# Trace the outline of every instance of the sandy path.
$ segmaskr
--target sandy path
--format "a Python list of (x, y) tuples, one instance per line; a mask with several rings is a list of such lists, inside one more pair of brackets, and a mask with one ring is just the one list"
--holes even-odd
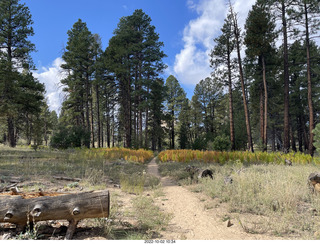
[(206, 204), (210, 201), (214, 201), (210, 198), (200, 200), (199, 194), (191, 192), (184, 187), (175, 185), (174, 183), (167, 178), (161, 178), (158, 171), (158, 167), (154, 159), (148, 164), (148, 173), (152, 174), (160, 178), (163, 186), (163, 191), (165, 195), (158, 204), (162, 210), (173, 214), (173, 218), (170, 223), (169, 226), (165, 232), (161, 233), (163, 236), (159, 239), (175, 239), (198, 240), (228, 240), (271, 239), (270, 237), (261, 235), (253, 235), (244, 232), (239, 223), (235, 219), (230, 221), (234, 224), (230, 227), (227, 227), (227, 222), (222, 222), (223, 211), (226, 211), (218, 208), (206, 209)]

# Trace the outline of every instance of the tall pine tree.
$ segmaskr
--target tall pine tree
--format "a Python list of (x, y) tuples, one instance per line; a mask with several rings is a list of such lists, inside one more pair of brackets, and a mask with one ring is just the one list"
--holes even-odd
[(32, 67), (32, 61), (30, 57), (30, 53), (35, 50), (35, 47), (28, 38), (34, 34), (32, 26), (33, 23), (29, 9), (24, 4), (20, 4), (18, 0), (2, 0), (0, 3), (0, 78), (0, 115), (6, 117), (7, 123), (7, 138), (11, 147), (15, 147), (17, 138), (17, 129), (16, 119), (18, 116), (18, 110), (17, 105), (16, 96), (20, 91), (18, 81), (22, 79), (21, 74), (18, 70), (21, 68), (27, 68)]

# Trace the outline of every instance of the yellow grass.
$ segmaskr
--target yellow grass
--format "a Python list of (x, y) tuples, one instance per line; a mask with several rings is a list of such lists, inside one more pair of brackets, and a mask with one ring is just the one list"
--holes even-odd
[(223, 164), (229, 161), (236, 161), (238, 160), (242, 163), (266, 163), (283, 164), (285, 163), (285, 159), (290, 160), (294, 164), (307, 164), (311, 163), (320, 164), (320, 158), (316, 157), (312, 158), (309, 154), (297, 153), (282, 154), (278, 152), (276, 153), (259, 152), (253, 153), (245, 151), (226, 152), (214, 151), (185, 150), (167, 150), (159, 153), (158, 157), (161, 162), (178, 162), (187, 163), (193, 161), (198, 161), (206, 163), (214, 163)]

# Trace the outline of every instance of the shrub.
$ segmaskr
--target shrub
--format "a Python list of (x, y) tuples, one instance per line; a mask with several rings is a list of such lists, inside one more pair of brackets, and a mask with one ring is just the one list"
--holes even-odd
[(207, 145), (207, 142), (205, 138), (203, 137), (198, 137), (198, 139), (197, 137), (192, 145), (192, 149), (195, 150), (205, 150)]
[(314, 130), (313, 129), (314, 137), (314, 145), (318, 150), (319, 152), (320, 150), (320, 124), (317, 124)]
[(84, 146), (89, 147), (90, 143), (90, 132), (79, 126), (73, 126), (70, 128), (62, 126), (60, 126), (58, 130), (54, 134), (51, 139), (50, 146), (54, 148), (63, 149), (71, 148), (82, 147)]
[(230, 140), (228, 136), (224, 135), (220, 136), (217, 136), (213, 141), (209, 142), (207, 148), (208, 150), (219, 151), (228, 151), (230, 148)]

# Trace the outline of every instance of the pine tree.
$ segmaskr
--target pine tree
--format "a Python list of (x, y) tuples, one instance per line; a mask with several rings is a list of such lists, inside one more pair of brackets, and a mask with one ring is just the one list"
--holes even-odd
[[(113, 72), (118, 82), (120, 110), (119, 121), (123, 128), (125, 135), (125, 147), (131, 147), (133, 146), (138, 147), (143, 145), (143, 127), (145, 128), (145, 138), (147, 138), (148, 124), (148, 119), (150, 104), (148, 101), (152, 82), (159, 77), (159, 75), (166, 67), (162, 60), (165, 55), (161, 50), (163, 43), (159, 41), (159, 35), (155, 32), (155, 28), (151, 23), (151, 18), (138, 8), (132, 15), (126, 17), (122, 17), (117, 27), (114, 32), (114, 36), (110, 39), (108, 47), (106, 51), (108, 63), (108, 69)], [(143, 114), (145, 115), (146, 124), (143, 126)], [(147, 139), (145, 139), (145, 145), (148, 146)]]
[[(70, 119), (70, 123), (81, 127), (91, 133), (91, 141), (93, 141), (92, 135), (93, 135), (92, 127), (90, 121), (90, 104), (92, 104), (92, 75), (94, 71), (95, 43), (94, 37), (88, 29), (86, 23), (79, 19), (68, 32), (68, 40), (65, 52), (62, 57), (65, 62), (65, 64), (60, 65), (65, 71), (69, 75), (60, 82), (67, 87), (63, 89), (68, 95), (67, 100), (62, 104), (66, 109), (70, 111), (71, 118)], [(90, 147), (90, 144), (85, 146)]]
[(17, 81), (21, 79), (21, 75), (18, 71), (19, 68), (27, 68), (32, 67), (32, 61), (30, 57), (30, 53), (35, 50), (35, 47), (28, 38), (34, 34), (32, 26), (33, 23), (29, 9), (24, 4), (20, 4), (18, 0), (2, 0), (0, 3), (0, 78), (0, 114), (6, 117), (8, 133), (7, 137), (11, 148), (16, 146), (17, 133), (16, 128), (17, 127), (16, 120), (18, 114), (17, 105), (14, 97), (20, 92)]
[(225, 77), (226, 77), (226, 86), (228, 87), (229, 109), (229, 116), (230, 134), (231, 150), (235, 150), (235, 142), (234, 119), (233, 105), (232, 84), (232, 62), (231, 55), (235, 48), (235, 44), (232, 29), (232, 21), (230, 13), (225, 19), (223, 27), (221, 28), (222, 34), (214, 40), (215, 44), (216, 44), (214, 48), (211, 53), (211, 67), (216, 70), (215, 72)]
[[(293, 9), (290, 14), (298, 23), (302, 24), (303, 28), (302, 34), (305, 42), (306, 52), (307, 75), (308, 85), (308, 98), (309, 120), (309, 144), (308, 146), (310, 155), (313, 156), (314, 152), (313, 139), (313, 133), (315, 120), (314, 117), (313, 95), (312, 88), (312, 83), (311, 76), (312, 78), (311, 64), (310, 41), (310, 36), (316, 33), (320, 30), (320, 18), (319, 20), (320, 12), (320, 8), (319, 1), (315, 0), (297, 0), (294, 2), (298, 5), (298, 9)], [(297, 31), (301, 32), (300, 30)]]
[(169, 120), (168, 123), (168, 127), (170, 128), (169, 132), (170, 144), (170, 148), (173, 149), (175, 148), (175, 136), (176, 134), (175, 127), (177, 123), (179, 114), (182, 108), (182, 105), (186, 98), (186, 94), (176, 78), (172, 75), (170, 75), (167, 79), (165, 85), (165, 86), (167, 90), (166, 99), (166, 107), (168, 115)]
[(151, 127), (149, 131), (147, 132), (150, 134), (151, 142), (151, 148), (154, 152), (156, 150), (161, 151), (164, 137), (164, 130), (162, 124), (163, 119), (164, 121), (164, 112), (163, 114), (164, 108), (163, 103), (165, 98), (166, 92), (164, 85), (164, 81), (161, 79), (157, 79), (153, 81), (150, 87), (151, 90), (149, 99), (150, 99), (149, 109), (150, 109), (149, 119), (149, 123)]
[(206, 141), (213, 141), (214, 137), (216, 134), (215, 130), (216, 130), (214, 123), (216, 108), (217, 104), (219, 100), (222, 95), (222, 87), (220, 83), (216, 77), (212, 78), (207, 77), (199, 82), (195, 87), (194, 94), (197, 98), (201, 106), (201, 112), (203, 117), (202, 121), (203, 121), (205, 135)]
[(268, 139), (267, 136), (268, 114), (268, 93), (266, 72), (266, 68), (267, 64), (266, 62), (268, 54), (272, 51), (274, 45), (273, 43), (276, 36), (275, 30), (275, 25), (273, 20), (271, 14), (267, 12), (267, 6), (264, 1), (258, 1), (254, 6), (253, 4), (252, 10), (249, 12), (245, 27), (246, 31), (246, 35), (244, 41), (247, 47), (246, 51), (247, 57), (255, 59), (256, 57), (258, 60), (258, 65), (260, 69), (262, 74), (263, 92), (261, 91), (261, 102), (262, 104), (260, 113), (262, 117), (260, 121), (261, 127), (261, 139), (264, 146), (263, 150), (267, 150), (267, 143)]
[(252, 152), (254, 152), (252, 137), (251, 130), (250, 117), (247, 100), (246, 93), (246, 89), (245, 85), (243, 69), (242, 65), (241, 52), (240, 48), (241, 46), (241, 31), (239, 27), (238, 26), (237, 14), (234, 12), (233, 7), (229, 1), (230, 9), (231, 22), (233, 27), (233, 31), (236, 48), (237, 54), (237, 60), (239, 72), (239, 76), (241, 84), (243, 101), (245, 117), (247, 134), (248, 140), (248, 150)]
[(184, 149), (191, 148), (191, 137), (190, 133), (191, 121), (191, 110), (190, 103), (189, 99), (186, 98), (183, 102), (182, 104), (181, 111), (179, 115), (179, 140), (179, 144), (181, 149)]

